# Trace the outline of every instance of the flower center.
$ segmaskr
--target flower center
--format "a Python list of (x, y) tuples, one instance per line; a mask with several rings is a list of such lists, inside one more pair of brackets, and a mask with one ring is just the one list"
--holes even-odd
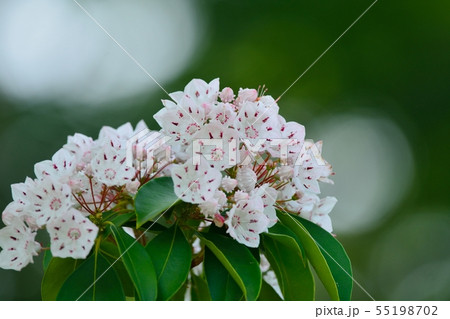
[(57, 198), (55, 198), (51, 201), (50, 206), (51, 210), (54, 210), (55, 211), (60, 209), (62, 205), (61, 200)]
[(200, 128), (200, 126), (199, 125), (195, 123), (192, 123), (187, 126), (186, 131), (189, 135), (192, 135), (197, 132)]
[(217, 120), (223, 124), (224, 124), (228, 121), (229, 117), (223, 112), (221, 112), (216, 116), (216, 120)]
[(105, 177), (110, 180), (113, 180), (115, 178), (116, 174), (115, 170), (114, 170), (110, 168), (106, 169), (104, 173), (105, 173)]
[(68, 237), (71, 239), (76, 240), (80, 238), (81, 236), (81, 231), (77, 228), (70, 228), (68, 232)]
[(189, 188), (192, 192), (196, 192), (200, 189), (200, 185), (199, 181), (191, 181), (188, 186), (188, 190)]
[(225, 152), (222, 148), (215, 148), (211, 150), (211, 159), (214, 161), (221, 161), (223, 159)]
[(258, 132), (253, 126), (253, 125), (246, 127), (245, 130), (245, 134), (247, 138), (257, 138), (258, 136)]

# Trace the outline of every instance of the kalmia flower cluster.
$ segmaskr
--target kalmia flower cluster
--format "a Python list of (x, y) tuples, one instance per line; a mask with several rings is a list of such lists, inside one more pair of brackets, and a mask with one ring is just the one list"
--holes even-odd
[[(134, 211), (133, 200), (140, 187), (151, 180), (163, 176), (172, 176), (175, 193), (182, 201), (196, 205), (206, 224), (213, 222), (217, 227), (225, 227), (228, 234), (240, 243), (250, 247), (259, 247), (259, 234), (265, 232), (277, 222), (276, 209), (296, 214), (317, 224), (331, 233), (332, 229), (329, 213), (337, 202), (334, 197), (319, 198), (320, 191), (319, 182), (331, 183), (332, 167), (321, 157), (322, 143), (305, 140), (305, 127), (295, 122), (287, 122), (279, 113), (277, 102), (263, 90), (240, 89), (236, 96), (231, 88), (227, 87), (220, 91), (218, 78), (209, 83), (194, 78), (182, 91), (170, 94), (171, 100), (163, 100), (163, 107), (154, 117), (161, 127), (160, 132), (153, 132), (162, 143), (148, 142), (141, 132), (150, 132), (143, 120), (134, 128), (128, 123), (118, 128), (102, 127), (97, 140), (79, 133), (69, 137), (67, 143), (48, 160), (36, 164), (34, 168), (36, 178), (27, 178), (24, 183), (11, 185), (13, 201), (2, 212), (2, 221), (6, 226), (0, 230), (0, 268), (19, 270), (28, 265), (41, 250), (50, 249), (54, 257), (84, 259), (90, 253), (99, 232), (104, 230), (103, 217), (105, 213), (118, 215)], [(49, 233), (50, 247), (45, 249), (35, 239), (37, 232), (44, 229)]]
[(331, 221), (328, 215), (337, 201), (334, 197), (319, 198), (320, 189), (319, 182), (331, 183), (332, 168), (322, 157), (322, 143), (305, 140), (305, 128), (296, 122), (287, 122), (279, 113), (277, 102), (270, 96), (264, 95), (265, 90), (241, 89), (236, 96), (231, 88), (226, 87), (219, 92), (219, 80), (216, 79), (209, 83), (199, 80), (193, 80), (185, 88), (184, 92), (176, 92), (169, 95), (174, 101), (163, 101), (164, 107), (154, 117), (162, 128), (162, 132), (172, 138), (169, 142), (179, 163), (172, 165), (171, 171), (176, 193), (183, 201), (199, 205), (200, 211), (218, 226), (226, 225), (228, 234), (237, 241), (250, 247), (257, 247), (259, 243), (259, 234), (266, 231), (277, 222), (276, 209), (282, 210), (297, 214), (319, 225), (328, 231), (332, 231)]

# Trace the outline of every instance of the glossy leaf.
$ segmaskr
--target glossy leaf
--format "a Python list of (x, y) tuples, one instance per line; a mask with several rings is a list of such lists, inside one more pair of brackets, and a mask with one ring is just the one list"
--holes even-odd
[(117, 246), (113, 242), (107, 241), (103, 241), (100, 246), (100, 251), (105, 258), (112, 264), (121, 282), (126, 296), (129, 297), (135, 297), (135, 290), (134, 286), (124, 265), (122, 260), (120, 258), (120, 254)]
[(340, 300), (350, 301), (351, 299), (353, 284), (351, 262), (342, 245), (328, 232), (319, 226), (307, 220), (294, 216), (308, 231), (315, 240), (327, 262), (338, 288)]
[[(135, 216), (135, 212), (128, 212), (128, 213), (117, 215), (110, 217), (111, 218), (106, 217), (106, 219), (117, 227), (119, 227), (123, 225)], [(103, 235), (105, 238), (109, 236), (110, 232), (110, 228), (108, 227), (105, 231), (104, 235)], [(105, 219), (105, 214), (103, 216)]]
[(100, 254), (95, 255), (93, 254), (82, 263), (68, 278), (63, 285), (57, 296), (57, 300), (62, 301), (73, 301), (77, 300), (88, 301), (116, 301), (125, 300), (125, 295), (121, 285), (121, 283), (114, 269), (112, 268), (110, 263)]
[(211, 298), (207, 282), (206, 281), (203, 277), (195, 275), (191, 272), (191, 299), (194, 301), (211, 301)]
[(239, 243), (227, 236), (220, 235), (213, 232), (208, 232), (210, 233), (198, 234), (200, 239), (214, 254), (230, 274), (231, 276), (242, 290), (247, 300), (257, 300), (261, 287), (262, 281), (262, 277), (259, 264), (250, 251), (246, 246)]
[(173, 180), (169, 177), (161, 177), (152, 180), (142, 186), (136, 195), (135, 200), (135, 204), (137, 219), (137, 228), (141, 227), (141, 225), (154, 218), (159, 214), (167, 210), (171, 207), (178, 201), (178, 198), (174, 192)]
[(83, 260), (74, 259), (70, 258), (52, 258), (49, 263), (45, 271), (41, 286), (41, 294), (42, 300), (47, 301), (55, 301), (61, 288), (66, 280), (76, 269), (80, 265)]
[(204, 269), (207, 283), (211, 297), (212, 301), (238, 301), (242, 299), (244, 294), (236, 282), (232, 277), (225, 267), (223, 266), (219, 260), (209, 248), (205, 248), (204, 265)]
[(314, 300), (315, 288), (313, 276), (308, 263), (304, 263), (301, 250), (294, 238), (287, 235), (281, 234), (268, 233), (262, 235), (264, 251), (267, 258), (278, 279), (281, 291), (285, 300), (301, 300), (305, 301)]
[(160, 234), (154, 239), (147, 244), (146, 249), (153, 262), (158, 281), (158, 300), (169, 300), (180, 288), (186, 280), (190, 270), (192, 255), (191, 247), (182, 232), (178, 226), (173, 226)]
[(119, 251), (122, 257), (121, 258), (136, 289), (139, 300), (146, 301), (156, 300), (157, 294), (157, 281), (155, 269), (151, 259), (144, 247), (121, 228), (111, 225), (110, 228), (118, 246)]
[(309, 260), (313, 266), (316, 272), (330, 296), (332, 300), (339, 300), (339, 294), (336, 283), (327, 262), (315, 241), (300, 221), (287, 213), (278, 211), (277, 215), (280, 221), (292, 231), (293, 231), (300, 241), (305, 250)]
[(47, 269), (49, 264), (53, 257), (50, 250), (46, 250), (44, 251), (43, 260), (43, 267), (44, 273)]

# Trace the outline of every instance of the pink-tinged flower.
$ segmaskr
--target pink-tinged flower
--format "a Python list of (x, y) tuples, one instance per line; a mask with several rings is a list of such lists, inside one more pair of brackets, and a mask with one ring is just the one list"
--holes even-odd
[(237, 202), (238, 202), (242, 200), (248, 200), (250, 197), (250, 195), (246, 192), (239, 190), (235, 192), (234, 197), (234, 201)]
[(203, 161), (194, 166), (191, 159), (183, 164), (173, 165), (171, 174), (174, 184), (174, 190), (176, 195), (183, 201), (193, 203), (202, 203), (213, 197), (221, 182), (222, 176), (219, 170), (212, 168)]
[(315, 223), (327, 231), (331, 233), (333, 229), (332, 228), (332, 223), (329, 214), (332, 210), (337, 202), (337, 199), (334, 197), (330, 197), (328, 196), (322, 199), (321, 198), (319, 205), (317, 205), (312, 214), (311, 221)]
[(219, 96), (222, 101), (222, 102), (227, 103), (232, 102), (234, 99), (234, 93), (232, 89), (228, 87), (226, 87), (220, 92)]
[(263, 206), (262, 201), (250, 200), (243, 200), (234, 205), (228, 213), (228, 217), (224, 223), (228, 226), (227, 233), (237, 241), (249, 247), (258, 247), (260, 240), (259, 234), (267, 230), (269, 224), (269, 220), (263, 212)]
[(185, 87), (184, 91), (184, 95), (192, 99), (197, 105), (210, 104), (216, 101), (218, 97), (219, 93), (219, 79), (217, 78), (208, 83), (200, 79), (194, 79), (189, 82)]
[(232, 105), (228, 103), (216, 103), (218, 104), (213, 104), (211, 109), (209, 113), (208, 114), (208, 119), (209, 117), (211, 123), (217, 123), (222, 125), (225, 127), (232, 126), (234, 122), (236, 117), (236, 113)]
[(73, 136), (69, 136), (67, 143), (62, 147), (69, 151), (74, 156), (76, 164), (76, 170), (80, 170), (84, 169), (84, 166), (91, 161), (92, 157), (92, 150), (95, 144), (92, 138), (79, 133), (77, 133)]
[(47, 175), (57, 180), (62, 183), (67, 183), (75, 172), (76, 166), (76, 159), (74, 155), (69, 151), (65, 149), (60, 149), (53, 155), (52, 160), (47, 160), (39, 162), (35, 164), (34, 169), (35, 174), (38, 179), (44, 179)]
[(47, 230), (50, 236), (51, 244), (51, 252), (54, 257), (66, 258), (69, 257), (76, 259), (83, 259), (87, 257), (95, 241), (98, 231), (98, 227), (92, 223), (89, 219), (85, 218), (82, 213), (75, 209), (72, 209), (52, 220), (47, 226)]
[(19, 271), (30, 263), (33, 263), (33, 256), (37, 256), (41, 248), (40, 244), (35, 241), (36, 233), (26, 226), (21, 219), (17, 218), (14, 222), (5, 227), (0, 230), (0, 268), (7, 269), (11, 269)]
[(269, 222), (268, 226), (269, 228), (276, 224), (278, 220), (276, 215), (276, 211), (274, 205), (278, 196), (277, 190), (269, 186), (269, 184), (265, 184), (253, 190), (251, 194), (251, 199), (262, 199), (264, 209), (263, 212), (266, 216), (268, 218)]
[(240, 88), (238, 92), (238, 96), (236, 99), (236, 104), (242, 104), (246, 102), (255, 102), (258, 97), (258, 91), (254, 89), (247, 89), (249, 88), (244, 89)]
[(269, 100), (261, 98), (258, 102), (247, 102), (243, 103), (234, 122), (234, 126), (242, 139), (248, 139), (254, 143), (251, 144), (256, 145), (259, 139), (264, 139), (261, 150), (269, 148), (272, 139), (276, 139), (281, 137), (280, 129), (281, 125), (278, 116), (278, 107), (274, 100), (274, 105), (266, 104)]
[(36, 231), (39, 227), (36, 223), (35, 218), (29, 214), (28, 207), (22, 202), (14, 201), (9, 203), (2, 213), (2, 220), (5, 225), (11, 225), (15, 223), (17, 219), (19, 219), (26, 223), (26, 224), (32, 231)]
[(236, 188), (237, 184), (237, 180), (232, 178), (228, 176), (224, 176), (222, 180), (222, 185), (221, 185), (223, 189), (227, 192), (231, 192)]
[(187, 152), (193, 156), (194, 164), (199, 160), (208, 164), (213, 168), (221, 170), (234, 166), (237, 162), (237, 156), (238, 134), (234, 129), (226, 128), (220, 125), (213, 123), (211, 123), (204, 126), (194, 135), (192, 144), (188, 147)]
[(329, 183), (334, 183), (328, 177), (333, 174), (331, 165), (322, 158), (322, 142), (320, 141), (314, 144), (312, 141), (306, 140), (304, 145), (294, 166), (294, 176), (293, 181), (298, 189), (305, 191), (309, 191), (318, 194), (320, 193), (319, 181)]
[(36, 180), (34, 181), (28, 178), (25, 183), (15, 184), (11, 186), (13, 198), (16, 201), (24, 203), (27, 207), (26, 210), (35, 221), (38, 226), (41, 227), (49, 222), (54, 217), (68, 210), (73, 205), (71, 191), (68, 185), (59, 183), (49, 176), (48, 176), (41, 180)]
[(210, 199), (204, 202), (199, 204), (200, 211), (203, 215), (207, 217), (211, 217), (215, 215), (219, 210), (220, 204), (219, 206), (218, 200), (214, 198), (210, 198)]
[(155, 114), (154, 118), (162, 128), (165, 134), (169, 135), (172, 139), (171, 142), (176, 144), (187, 145), (191, 142), (194, 134), (201, 129), (205, 121), (205, 109), (193, 102), (190, 97), (183, 96), (176, 105), (171, 101), (163, 101), (165, 107)]
[(246, 167), (240, 167), (237, 172), (236, 177), (236, 179), (238, 183), (238, 187), (242, 190), (248, 192), (252, 191), (255, 187), (257, 180), (257, 176), (255, 172), (249, 167), (244, 166)]
[(121, 186), (125, 185), (131, 181), (135, 175), (135, 169), (126, 165), (126, 148), (121, 148), (117, 149), (112, 145), (106, 145), (96, 154), (91, 163), (92, 173), (96, 180), (108, 186)]

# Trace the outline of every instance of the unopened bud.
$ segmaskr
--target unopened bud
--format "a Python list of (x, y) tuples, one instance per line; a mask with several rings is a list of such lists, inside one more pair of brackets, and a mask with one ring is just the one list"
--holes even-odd
[(222, 102), (227, 103), (232, 102), (234, 98), (234, 94), (232, 89), (228, 87), (225, 87), (221, 92), (219, 95), (219, 96), (222, 101)]
[(225, 221), (225, 218), (218, 213), (217, 212), (214, 216), (214, 219), (213, 219), (215, 226), (219, 227), (219, 228), (223, 226)]

